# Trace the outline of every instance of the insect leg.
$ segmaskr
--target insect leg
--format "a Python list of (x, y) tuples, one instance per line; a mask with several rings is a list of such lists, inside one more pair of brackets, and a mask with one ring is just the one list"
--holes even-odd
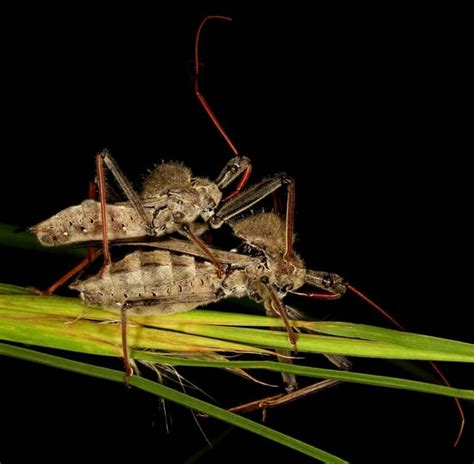
[(102, 244), (104, 259), (104, 264), (102, 270), (106, 266), (110, 266), (111, 261), (108, 238), (107, 231), (107, 221), (106, 198), (105, 179), (103, 161), (103, 157), (106, 153), (104, 149), (104, 151), (96, 155), (96, 161), (97, 179), (99, 191), (100, 207), (101, 211), (102, 231)]
[(262, 410), (263, 414), (263, 420), (265, 420), (267, 409), (284, 405), (302, 398), (314, 393), (318, 392), (337, 385), (341, 383), (341, 381), (328, 379), (310, 385), (286, 394), (275, 395), (241, 405), (229, 409), (230, 412), (239, 413), (244, 413), (256, 410)]
[(286, 228), (285, 241), (286, 239), (285, 253), (283, 257), (283, 260), (288, 263), (290, 258), (293, 256), (294, 227), (295, 198), (295, 181), (291, 178), (287, 178), (287, 193), (286, 222)]
[(42, 293), (43, 296), (48, 296), (52, 294), (59, 287), (83, 269), (94, 261), (102, 252), (102, 250), (92, 250), (92, 253), (90, 254), (73, 268)]
[(294, 350), (296, 351), (297, 334), (295, 332), (288, 319), (286, 308), (277, 294), (268, 281), (262, 281), (258, 292), (263, 301), (263, 302), (267, 315), (272, 316), (278, 315), (282, 320), (285, 327), (288, 333), (288, 339)]
[(285, 185), (291, 184), (294, 181), (285, 174), (278, 174), (273, 177), (264, 179), (243, 192), (237, 197), (235, 197), (225, 203), (222, 207), (217, 210), (215, 215), (211, 219), (210, 223), (212, 228), (217, 228), (221, 227), (223, 223), (235, 216), (250, 208), (257, 203), (280, 188)]
[[(102, 250), (95, 250), (90, 246), (88, 246), (87, 251), (87, 258), (84, 259), (70, 270), (64, 275), (50, 286), (44, 291), (42, 293), (43, 296), (48, 296), (52, 294), (61, 286), (71, 278), (77, 274), (89, 264), (91, 264), (102, 252)], [(89, 199), (95, 199), (95, 185), (92, 181), (89, 185), (89, 189), (88, 194)]]
[(152, 230), (151, 225), (139, 196), (135, 191), (127, 178), (107, 149), (105, 149), (96, 155), (96, 160), (97, 178), (99, 193), (101, 214), (104, 263), (101, 273), (106, 266), (111, 264), (108, 235), (107, 232), (107, 209), (104, 164), (108, 168), (114, 177), (117, 183), (129, 201), (133, 206), (147, 227), (149, 233), (152, 234)]
[[(91, 181), (89, 183), (88, 198), (94, 200), (96, 200), (97, 194), (97, 186), (95, 182)], [(91, 243), (89, 243), (87, 247), (87, 255), (90, 261), (91, 263), (94, 252), (94, 248), (93, 248)]]
[(127, 311), (131, 305), (126, 302), (122, 307), (120, 312), (121, 316), (121, 332), (122, 346), (124, 365), (126, 374), (125, 381), (126, 385), (128, 385), (129, 378), (133, 375), (133, 371), (131, 367), (129, 351), (128, 342), (128, 334)]
[(224, 273), (223, 268), (217, 259), (211, 251), (206, 245), (197, 235), (193, 233), (191, 229), (187, 224), (182, 227), (182, 231), (203, 251), (210, 260), (216, 269), (219, 279)]
[(142, 220), (147, 226), (151, 234), (151, 224), (144, 207), (138, 194), (134, 189), (129, 181), (121, 169), (108, 150), (104, 150), (96, 155), (97, 163), (97, 168), (99, 171), (99, 165), (102, 172), (102, 180), (99, 176), (99, 190), (103, 191), (105, 196), (105, 179), (103, 173), (103, 164), (107, 167), (112, 174), (117, 183), (129, 202), (130, 202), (137, 212)]

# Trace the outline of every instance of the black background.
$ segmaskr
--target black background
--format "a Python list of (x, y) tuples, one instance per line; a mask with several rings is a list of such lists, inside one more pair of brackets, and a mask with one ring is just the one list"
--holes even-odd
[[(118, 8), (100, 12), (93, 9), (6, 12), (3, 16), (1, 106), (1, 172), (2, 222), (29, 226), (84, 198), (94, 173), (94, 153), (106, 146), (138, 186), (146, 170), (161, 160), (182, 160), (198, 175), (214, 178), (232, 154), (193, 96), (192, 69), (194, 33), (201, 18), (208, 14), (232, 15), (234, 23), (214, 22), (204, 31), (202, 43), (202, 89), (240, 151), (254, 160), (253, 179), (284, 170), (297, 179), (297, 248), (309, 267), (338, 272), (402, 320), (412, 331), (472, 342), (470, 290), (472, 271), (462, 269), (461, 262), (470, 262), (472, 228), (468, 223), (468, 150), (463, 144), (466, 131), (468, 64), (461, 13), (334, 6), (309, 12), (306, 6), (212, 7), (201, 2), (200, 6), (161, 10)], [(183, 462), (206, 444), (188, 411), (169, 405), (173, 423), (169, 435), (163, 429), (164, 420), (156, 398), (123, 387), (9, 359), (2, 359), (2, 424), (0, 454), (2, 463), (24, 462), (26, 455), (49, 461), (61, 458), (65, 446), (69, 456), (92, 462), (104, 457), (132, 457), (135, 462)], [(459, 451), (451, 448), (458, 425), (453, 401), (444, 398), (351, 385), (344, 385), (270, 414), (269, 425), (355, 462), (409, 462), (415, 456), (436, 462), (472, 462), (473, 407), (466, 403), (468, 426)], [(1, 281), (44, 287), (71, 266), (63, 259), (2, 249)], [(214, 448), (197, 462), (213, 462), (231, 456), (236, 460), (266, 458), (275, 462), (308, 462), (306, 458), (243, 432), (230, 429)], [(293, 301), (316, 317), (389, 325), (368, 306), (349, 296), (338, 303)], [(255, 396), (254, 387), (225, 374), (182, 372), (227, 406)], [(472, 389), (472, 368), (450, 364), (444, 369), (454, 385)], [(356, 360), (354, 370), (397, 375), (410, 375), (389, 363)], [(210, 420), (202, 425), (211, 441), (228, 427)]]

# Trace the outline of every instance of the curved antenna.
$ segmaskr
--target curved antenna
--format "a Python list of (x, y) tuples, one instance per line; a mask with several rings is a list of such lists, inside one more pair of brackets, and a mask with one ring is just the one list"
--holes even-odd
[[(346, 283), (344, 287), (353, 293), (380, 313), (401, 331), (407, 332), (405, 327), (401, 324), (390, 314), (355, 287)], [(309, 298), (321, 300), (332, 300), (340, 298), (344, 292), (340, 292), (329, 293), (329, 290), (325, 293), (316, 292), (318, 293), (290, 292), (290, 293)], [(465, 414), (461, 403), (458, 398), (453, 398), (460, 417), (460, 427), (454, 443), (454, 447), (457, 447), (463, 435), (465, 424)], [(431, 367), (446, 386), (451, 387), (450, 383), (442, 371), (434, 361), (428, 361)]]
[(196, 96), (213, 123), (221, 134), (230, 148), (237, 157), (241, 157), (242, 156), (232, 142), (230, 138), (218, 120), (217, 116), (216, 116), (205, 98), (200, 91), (199, 84), (199, 72), (200, 68), (199, 53), (199, 43), (201, 32), (205, 25), (210, 20), (219, 20), (232, 21), (232, 18), (224, 16), (212, 15), (204, 18), (201, 22), (197, 30), (195, 38), (195, 47), (194, 51), (195, 59), (195, 70), (194, 91)]
[[(363, 300), (379, 312), (400, 330), (406, 332), (406, 328), (401, 324), (392, 316), (364, 294), (360, 291), (351, 285), (346, 285), (346, 288)], [(458, 398), (453, 398), (460, 417), (460, 427), (454, 443), (454, 447), (457, 447), (462, 437), (465, 425), (465, 414), (461, 403)], [(451, 387), (450, 383), (442, 371), (434, 361), (428, 361), (433, 370), (434, 370), (446, 386)]]

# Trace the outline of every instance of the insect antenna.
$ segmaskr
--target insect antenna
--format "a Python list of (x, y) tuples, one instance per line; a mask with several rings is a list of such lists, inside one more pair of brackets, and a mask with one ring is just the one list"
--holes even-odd
[[(341, 278), (340, 284), (344, 287), (330, 293), (328, 289), (327, 293), (320, 292), (312, 293), (297, 292), (293, 291), (290, 293), (297, 295), (307, 297), (312, 299), (327, 300), (332, 300), (340, 298), (345, 291), (348, 290), (364, 301), (380, 313), (396, 327), (401, 331), (407, 332), (405, 327), (395, 318), (358, 289), (353, 286), (346, 283), (343, 283)], [(460, 401), (458, 398), (454, 398), (455, 404), (460, 417), (460, 427), (454, 443), (454, 447), (457, 447), (462, 437), (465, 425), (465, 417), (464, 410)], [(450, 383), (442, 371), (434, 361), (428, 361), (431, 367), (446, 386), (451, 387)]]
[[(197, 30), (195, 38), (194, 55), (194, 60), (195, 64), (194, 71), (194, 91), (197, 98), (203, 107), (207, 114), (226, 142), (234, 154), (238, 159), (242, 159), (243, 155), (238, 150), (221, 124), (204, 96), (201, 92), (200, 87), (199, 75), (201, 64), (199, 57), (199, 45), (201, 33), (204, 27), (209, 20), (217, 20), (232, 21), (232, 18), (224, 16), (212, 15), (204, 18), (201, 22)], [(229, 194), (224, 200), (228, 200), (238, 194), (244, 187), (247, 183), (251, 172), (251, 164), (249, 164), (243, 171), (239, 182), (234, 191)]]
[[(408, 330), (390, 314), (382, 308), (360, 291), (351, 285), (347, 285), (347, 289), (356, 295), (375, 309), (380, 313), (401, 331), (406, 331)], [(454, 399), (460, 418), (460, 427), (454, 443), (454, 447), (457, 447), (462, 437), (465, 425), (465, 416), (463, 408), (459, 399), (454, 397)], [(434, 361), (428, 361), (431, 367), (436, 373), (446, 386), (451, 387), (450, 383), (442, 371)]]
[(195, 94), (201, 104), (211, 120), (223, 137), (233, 152), (237, 156), (241, 156), (233, 143), (221, 124), (205, 98), (200, 91), (199, 82), (199, 73), (201, 64), (199, 58), (199, 44), (201, 32), (205, 25), (210, 20), (219, 20), (232, 21), (232, 18), (214, 15), (216, 16), (206, 16), (201, 22), (196, 32), (194, 53), (195, 57), (195, 65), (194, 88)]

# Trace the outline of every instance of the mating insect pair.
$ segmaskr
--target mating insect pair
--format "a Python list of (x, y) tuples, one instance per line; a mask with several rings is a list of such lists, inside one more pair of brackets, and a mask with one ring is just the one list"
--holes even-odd
[[(296, 348), (296, 335), (288, 323), (287, 310), (281, 299), (289, 292), (294, 292), (306, 283), (327, 291), (321, 297), (328, 298), (341, 296), (347, 290), (342, 279), (333, 274), (306, 270), (300, 257), (293, 251), (294, 185), (293, 180), (284, 174), (276, 174), (244, 190), (251, 168), (250, 160), (239, 154), (220, 125), (199, 89), (197, 76), (199, 72), (198, 38), (207, 17), (199, 27), (196, 39), (196, 95), (214, 123), (227, 140), (235, 156), (228, 162), (215, 181), (193, 177), (189, 169), (177, 163), (164, 163), (156, 167), (146, 179), (138, 194), (107, 150), (96, 156), (97, 179), (100, 201), (89, 199), (79, 205), (68, 208), (31, 228), (43, 245), (52, 246), (93, 241), (103, 241), (104, 265), (99, 274), (82, 281), (78, 280), (71, 287), (79, 291), (86, 304), (98, 305), (122, 314), (124, 356), (127, 372), (131, 373), (126, 333), (126, 314), (169, 313), (189, 310), (201, 305), (229, 296), (247, 296), (263, 303), (268, 314), (280, 316), (286, 325), (291, 345)], [(229, 223), (235, 235), (245, 241), (247, 254), (232, 253), (208, 247), (199, 237), (208, 228), (219, 228), (225, 222)], [(283, 186), (287, 186), (287, 207), (286, 222), (274, 213), (262, 213), (239, 220), (232, 219)], [(155, 241), (141, 246), (154, 247), (152, 251), (136, 250), (119, 261), (112, 262), (109, 251), (109, 241), (138, 241), (147, 238)], [(108, 168), (128, 201), (114, 204), (107, 202), (104, 167)], [(222, 202), (222, 191), (237, 179), (242, 176), (235, 190)], [(191, 242), (176, 239), (156, 241), (174, 232), (180, 233), (190, 238)], [(57, 285), (73, 275), (70, 273), (46, 292), (51, 293)], [(85, 260), (73, 270), (78, 271), (89, 262)]]
[[(281, 316), (287, 327), (290, 343), (296, 347), (296, 336), (289, 324), (282, 299), (288, 292), (297, 290), (306, 283), (329, 292), (320, 297), (340, 296), (347, 290), (341, 278), (333, 274), (305, 270), (302, 259), (293, 251), (294, 190), (292, 180), (282, 174), (261, 182), (242, 193), (241, 198), (235, 196), (221, 208), (234, 211), (238, 199), (239, 211), (246, 209), (280, 185), (289, 184), (286, 222), (274, 213), (261, 213), (238, 220), (229, 220), (235, 235), (244, 241), (248, 255), (232, 253), (210, 248), (195, 237), (192, 228), (199, 227), (194, 224), (181, 226), (195, 242), (173, 239), (140, 244), (153, 247), (154, 251), (135, 251), (118, 262), (112, 262), (109, 254), (101, 273), (84, 281), (76, 281), (71, 287), (79, 291), (86, 304), (99, 305), (106, 309), (122, 313), (122, 325), (126, 328), (126, 314), (167, 313), (186, 311), (228, 296), (248, 296), (254, 300), (263, 302), (268, 314)], [(144, 238), (155, 223), (135, 220), (138, 211), (129, 203), (114, 205), (87, 201), (80, 205), (69, 208), (32, 228), (42, 243), (55, 244), (66, 241), (75, 242), (101, 238), (96, 229), (104, 230), (109, 239), (125, 238), (137, 240)], [(157, 170), (164, 172), (173, 166), (173, 172), (187, 173), (186, 168), (176, 165), (161, 165)], [(173, 198), (184, 189), (162, 190), (162, 197)], [(112, 229), (109, 237), (107, 223), (120, 224), (120, 237), (114, 235), (117, 228)], [(129, 372), (128, 349), (124, 331), (124, 357)], [(165, 205), (159, 211), (169, 212), (169, 205)], [(94, 228), (91, 234), (86, 228), (88, 223)], [(105, 209), (105, 221), (101, 214)], [(131, 222), (135, 228), (126, 226)], [(155, 170), (154, 181), (158, 177)], [(90, 204), (94, 210), (87, 209)], [(153, 237), (157, 234), (148, 233)]]
[[(177, 163), (164, 163), (156, 167), (145, 180), (140, 194), (136, 192), (127, 178), (106, 149), (96, 156), (97, 180), (100, 202), (89, 199), (79, 205), (68, 208), (31, 228), (43, 245), (52, 246), (93, 241), (103, 241), (104, 267), (100, 275), (104, 284), (114, 287), (114, 282), (106, 283), (105, 275), (119, 263), (112, 263), (109, 250), (109, 241), (134, 241), (146, 238), (155, 239), (177, 232), (187, 236), (213, 265), (222, 288), (230, 286), (229, 269), (223, 267), (222, 256), (218, 257), (219, 251), (210, 249), (199, 237), (208, 228), (218, 228), (283, 186), (287, 186), (287, 206), (286, 223), (276, 224), (279, 220), (275, 215), (267, 222), (267, 216), (231, 224), (237, 236), (260, 250), (266, 261), (260, 260), (258, 270), (267, 268), (271, 275), (262, 275), (260, 284), (256, 285), (256, 273), (248, 268), (249, 279), (243, 284), (247, 288), (233, 293), (240, 295), (245, 293), (257, 300), (272, 301), (273, 309), (268, 309), (271, 303), (266, 303), (268, 312), (280, 314), (287, 327), (291, 344), (295, 347), (296, 337), (289, 326), (284, 308), (280, 300), (288, 291), (299, 288), (305, 280), (303, 264), (293, 251), (294, 185), (293, 180), (284, 174), (278, 174), (263, 180), (244, 191), (251, 169), (250, 160), (239, 154), (215, 116), (199, 89), (199, 60), (198, 51), (200, 32), (208, 19), (229, 19), (221, 17), (208, 17), (203, 20), (196, 34), (195, 53), (196, 67), (195, 94), (213, 122), (227, 141), (235, 156), (229, 161), (214, 182), (201, 178), (193, 177), (189, 169)], [(104, 166), (109, 169), (127, 201), (113, 204), (107, 201)], [(310, 279), (310, 283), (341, 295), (345, 289), (329, 277), (325, 278), (319, 276)], [(171, 312), (159, 302), (149, 299), (146, 304), (151, 312)], [(240, 177), (242, 176), (235, 190), (222, 202), (222, 190)], [(227, 296), (228, 292), (222, 291), (213, 296), (212, 301)], [(138, 307), (135, 303), (123, 301), (124, 305)], [(196, 305), (207, 302), (200, 298), (196, 298)], [(56, 284), (45, 293), (51, 293), (56, 288)], [(127, 295), (132, 293), (125, 288), (122, 293)]]
[[(121, 313), (122, 326), (126, 328), (126, 314), (174, 313), (185, 311), (228, 297), (248, 297), (263, 304), (268, 315), (281, 316), (287, 328), (290, 342), (295, 348), (298, 340), (288, 321), (286, 308), (282, 301), (286, 294), (294, 291), (307, 284), (326, 290), (328, 294), (337, 297), (345, 293), (346, 287), (341, 278), (335, 275), (306, 269), (301, 258), (292, 250), (286, 259), (286, 226), (284, 221), (274, 213), (260, 213), (230, 223), (234, 233), (244, 241), (247, 254), (210, 249), (224, 271), (221, 275), (204, 252), (189, 241), (174, 239), (140, 243), (143, 249), (149, 247), (152, 251), (137, 250), (127, 255), (123, 259), (105, 266), (102, 273), (73, 283), (70, 287), (79, 291), (84, 302), (89, 305), (100, 306), (108, 310)], [(123, 336), (125, 364), (129, 368), (127, 341)]]
[[(264, 180), (245, 190), (251, 169), (250, 160), (239, 154), (215, 116), (199, 89), (199, 70), (198, 47), (200, 33), (209, 16), (202, 22), (198, 30), (195, 47), (195, 93), (212, 121), (224, 137), (234, 154), (214, 182), (205, 179), (193, 177), (186, 167), (173, 163), (166, 163), (155, 168), (146, 180), (140, 193), (136, 192), (109, 153), (105, 151), (97, 155), (97, 179), (100, 201), (87, 200), (80, 205), (68, 208), (31, 229), (46, 246), (99, 240), (103, 242), (104, 266), (99, 274), (82, 281), (77, 281), (71, 286), (80, 292), (84, 302), (122, 313), (124, 357), (129, 372), (130, 366), (126, 336), (126, 313), (140, 314), (154, 312), (162, 313), (184, 311), (229, 296), (247, 296), (263, 303), (268, 314), (279, 314), (286, 324), (291, 345), (296, 346), (296, 337), (287, 320), (287, 309), (281, 300), (290, 292), (320, 299), (336, 299), (349, 290), (361, 297), (399, 326), (401, 326), (370, 300), (335, 274), (306, 270), (301, 259), (293, 250), (293, 234), (295, 199), (294, 184), (290, 178), (280, 174)], [(247, 243), (246, 254), (232, 253), (210, 247), (198, 237), (209, 228), (218, 228), (225, 222), (229, 223), (235, 235)], [(286, 221), (271, 213), (261, 213), (237, 221), (235, 217), (283, 186), (287, 187)], [(149, 252), (139, 248), (119, 261), (113, 262), (109, 252), (109, 241), (140, 240), (146, 237), (161, 240), (150, 243), (141, 242), (142, 247), (153, 247)], [(108, 168), (126, 197), (126, 202), (113, 204), (107, 201), (106, 194), (104, 166)], [(324, 290), (320, 293), (301, 293), (296, 291), (305, 284)], [(240, 178), (237, 187), (223, 200), (222, 190)], [(192, 241), (162, 239), (176, 231)], [(86, 260), (76, 270), (86, 265)]]

